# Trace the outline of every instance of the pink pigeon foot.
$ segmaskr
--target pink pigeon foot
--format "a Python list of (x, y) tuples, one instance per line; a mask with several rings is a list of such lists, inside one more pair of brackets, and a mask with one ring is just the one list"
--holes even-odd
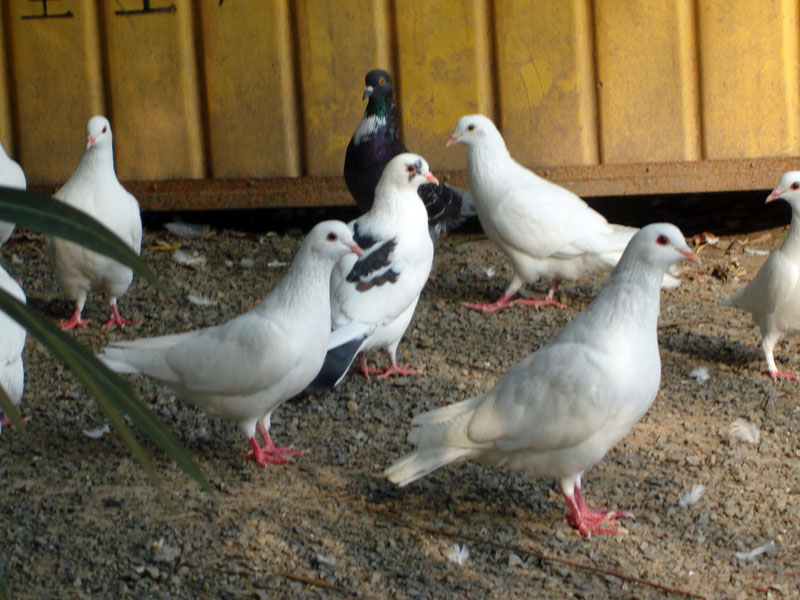
[(112, 315), (110, 319), (103, 325), (103, 329), (109, 328), (111, 325), (116, 325), (120, 328), (127, 324), (130, 325), (138, 325), (139, 323), (135, 321), (127, 319), (122, 318), (118, 311), (116, 304), (111, 304), (112, 311)]
[[(9, 417), (4, 413), (0, 419), (0, 427), (9, 427), (13, 425)], [(25, 417), (21, 419), (22, 424), (27, 424), (29, 417)]]
[(504, 293), (498, 300), (492, 303), (462, 303), (464, 307), (474, 310), (485, 312), (490, 314), (502, 309), (511, 307), (514, 303), (509, 301), (512, 296)]
[(766, 371), (766, 372), (774, 382), (780, 379), (788, 379), (791, 381), (798, 381), (798, 373), (794, 371), (781, 371), (778, 370), (774, 371)]
[(529, 306), (534, 306), (536, 309), (544, 306), (554, 306), (561, 309), (566, 308), (563, 304), (548, 295), (548, 296), (543, 299), (529, 298), (520, 298), (512, 302), (512, 304), (517, 304)]
[(369, 374), (375, 374), (384, 379), (394, 375), (418, 375), (419, 371), (406, 365), (399, 364), (393, 360), (391, 356), (389, 356), (390, 364), (384, 368), (368, 366), (362, 352), (360, 356), (360, 364), (359, 368), (366, 379), (369, 379)]
[(75, 310), (72, 316), (69, 320), (61, 321), (56, 325), (63, 330), (71, 330), (83, 327), (89, 324), (92, 321), (88, 319), (81, 319), (81, 309), (76, 306)]
[(306, 451), (294, 449), (290, 446), (279, 447), (275, 446), (267, 429), (259, 422), (257, 425), (257, 430), (264, 442), (264, 446), (260, 447), (254, 436), (248, 439), (252, 449), (245, 458), (253, 458), (260, 466), (266, 466), (266, 464), (284, 464), (291, 462), (292, 458), (304, 455)]
[(561, 280), (556, 280), (544, 299), (524, 298), (517, 299), (514, 303), (517, 304), (534, 306), (536, 308), (547, 306), (554, 306), (562, 309), (566, 308), (563, 304), (555, 300), (554, 296), (560, 286)]
[(590, 537), (592, 533), (610, 535), (625, 534), (628, 532), (623, 528), (617, 528), (618, 523), (614, 519), (633, 518), (632, 514), (627, 511), (614, 511), (610, 512), (604, 507), (593, 509), (588, 507), (578, 487), (575, 486), (572, 498), (565, 495), (565, 499), (570, 510), (566, 515), (567, 522), (585, 536)]

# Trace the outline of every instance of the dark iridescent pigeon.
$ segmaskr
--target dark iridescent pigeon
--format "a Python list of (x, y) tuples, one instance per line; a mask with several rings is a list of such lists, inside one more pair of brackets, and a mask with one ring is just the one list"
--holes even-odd
[[(351, 139), (347, 148), (344, 165), (344, 178), (349, 189), (362, 213), (369, 211), (373, 203), (375, 188), (385, 166), (394, 156), (408, 151), (400, 136), (397, 109), (392, 96), (393, 89), (391, 78), (386, 71), (376, 69), (367, 73), (365, 80), (364, 98), (369, 98), (364, 115)], [(434, 241), (443, 233), (453, 229), (462, 223), (466, 217), (476, 215), (475, 207), (469, 192), (443, 183), (429, 183), (419, 187), (418, 192), (427, 210), (429, 230)]]

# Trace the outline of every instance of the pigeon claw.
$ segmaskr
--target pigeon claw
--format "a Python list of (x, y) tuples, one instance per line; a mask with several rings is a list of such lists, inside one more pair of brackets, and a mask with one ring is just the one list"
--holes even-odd
[(139, 323), (133, 320), (126, 319), (121, 316), (118, 311), (116, 304), (112, 304), (112, 313), (111, 317), (101, 328), (106, 329), (113, 325), (117, 325), (120, 329), (125, 325), (138, 325)]
[(570, 510), (565, 516), (569, 525), (577, 529), (583, 536), (590, 537), (592, 533), (603, 535), (611, 535), (628, 534), (627, 530), (619, 526), (617, 519), (634, 519), (632, 513), (625, 511), (609, 511), (604, 507), (593, 509), (588, 507), (577, 485), (571, 497), (565, 495), (565, 499)]
[[(0, 415), (0, 427), (8, 427), (12, 426), (11, 419), (5, 414)], [(26, 425), (29, 420), (29, 417), (25, 417), (21, 419), (21, 423)]]
[(492, 303), (463, 303), (463, 306), (469, 309), (476, 310), (491, 314), (505, 308), (511, 307), (514, 303), (509, 301), (510, 296), (504, 293), (498, 300)]
[(562, 303), (549, 296), (543, 299), (531, 298), (520, 298), (513, 301), (513, 304), (517, 304), (531, 306), (538, 308), (546, 306), (554, 306), (561, 309), (567, 308)]
[(81, 318), (81, 311), (77, 306), (72, 316), (69, 320), (61, 321), (56, 325), (63, 330), (67, 331), (72, 330), (83, 327), (89, 324), (91, 320)]
[(251, 459), (261, 466), (265, 466), (269, 464), (286, 464), (293, 461), (291, 458), (304, 455), (306, 451), (293, 449), (291, 446), (278, 447), (271, 443), (264, 446), (260, 446), (254, 436), (248, 439), (252, 449), (247, 453), (246, 458)]
[(793, 371), (782, 371), (778, 370), (774, 371), (766, 371), (766, 372), (774, 382), (780, 379), (787, 379), (791, 381), (797, 381), (800, 377), (797, 372)]

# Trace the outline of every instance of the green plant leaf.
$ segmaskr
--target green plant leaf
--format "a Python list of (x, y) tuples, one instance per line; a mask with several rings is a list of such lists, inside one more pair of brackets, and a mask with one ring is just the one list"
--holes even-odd
[(0, 186), (0, 220), (9, 221), (45, 234), (64, 238), (110, 257), (132, 268), (135, 273), (153, 284), (163, 293), (168, 294), (151, 268), (132, 251), (125, 242), (90, 215), (41, 193), (8, 188)]
[(78, 342), (62, 331), (38, 311), (22, 303), (0, 289), (0, 309), (25, 327), (27, 331), (70, 369), (90, 392), (115, 429), (156, 487), (163, 492), (154, 466), (126, 423), (121, 413), (128, 415), (136, 426), (156, 444), (206, 491), (213, 491), (202, 471), (152, 411), (138, 400), (134, 392), (125, 381), (106, 367)]

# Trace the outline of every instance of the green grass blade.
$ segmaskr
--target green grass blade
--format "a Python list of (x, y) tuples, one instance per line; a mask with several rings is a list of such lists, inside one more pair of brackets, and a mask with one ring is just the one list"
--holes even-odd
[(18, 190), (0, 186), (0, 220), (9, 221), (45, 234), (63, 238), (110, 257), (132, 268), (135, 273), (153, 284), (163, 293), (167, 293), (150, 267), (143, 261), (116, 235), (91, 216), (51, 197), (37, 192)]
[(157, 445), (206, 491), (211, 491), (211, 487), (202, 471), (186, 452), (182, 446), (159, 420), (153, 412), (139, 401), (130, 386), (121, 378), (106, 367), (78, 342), (60, 330), (42, 314), (0, 290), (0, 308), (26, 328), (28, 332), (75, 373), (95, 399), (133, 455), (140, 463), (151, 480), (160, 488), (158, 477), (154, 467), (126, 423), (120, 411), (128, 415), (140, 430), (154, 441)]

